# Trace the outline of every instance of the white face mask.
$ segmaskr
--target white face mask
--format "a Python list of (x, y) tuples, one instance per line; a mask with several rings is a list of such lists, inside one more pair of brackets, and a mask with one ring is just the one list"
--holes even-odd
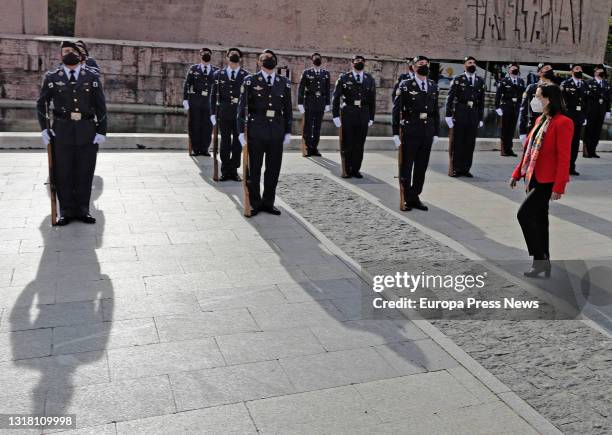
[(544, 108), (544, 106), (542, 102), (538, 97), (534, 97), (531, 101), (530, 104), (532, 111), (538, 113), (542, 113)]

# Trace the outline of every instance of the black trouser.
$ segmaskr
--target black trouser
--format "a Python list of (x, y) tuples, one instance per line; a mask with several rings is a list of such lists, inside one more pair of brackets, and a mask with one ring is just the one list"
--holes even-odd
[(210, 120), (210, 109), (207, 107), (200, 107), (195, 106), (190, 107), (189, 132), (192, 144), (192, 148), (194, 152), (207, 152), (210, 146), (212, 135), (212, 124)]
[(536, 260), (540, 260), (549, 258), (549, 221), (548, 217), (549, 209), (549, 203), (552, 193), (553, 183), (538, 183), (534, 176), (529, 186), (529, 191), (518, 212), (517, 217), (522, 229), (529, 253)]
[(241, 160), (241, 152), (242, 148), (239, 139), (237, 123), (235, 118), (228, 119), (217, 119), (219, 129), (221, 134), (220, 150), (221, 166), (221, 174), (224, 176), (231, 176), (237, 174), (237, 170), (240, 166)]
[[(274, 206), (276, 188), (281, 168), (283, 150), (284, 130), (282, 125), (282, 121), (275, 121), (275, 125), (266, 125), (264, 119), (264, 123), (250, 124), (248, 132), (248, 143), (249, 165), (247, 182), (250, 200), (252, 208), (256, 209), (262, 206), (267, 207)], [(260, 189), (261, 171), (265, 159), (264, 187), (263, 198), (260, 193)]]
[(425, 178), (425, 174), (428, 166), (433, 140), (433, 136), (421, 135), (411, 135), (404, 131), (402, 141), (402, 159), (400, 173), (401, 180), (404, 187), (405, 197), (405, 201), (409, 204), (416, 202), (423, 189)]
[(93, 177), (95, 169), (98, 147), (93, 141), (96, 133), (96, 128), (93, 120), (87, 120), (75, 121), (58, 119), (54, 122), (53, 129), (55, 133), (54, 166), (55, 181), (60, 207), (60, 215), (66, 217), (79, 217), (89, 213), (89, 207)]
[(477, 118), (473, 116), (473, 119), (469, 118), (464, 120), (459, 120), (455, 121), (453, 133), (453, 149), (452, 154), (453, 170), (458, 173), (466, 173), (470, 171), (473, 161), (473, 156), (475, 148), (477, 131), (479, 122)]
[(596, 149), (600, 139), (601, 132), (605, 118), (605, 109), (601, 109), (589, 113), (587, 124), (584, 133), (584, 146), (583, 151), (585, 156), (591, 156), (596, 154)]
[(502, 154), (508, 154), (512, 153), (514, 134), (518, 120), (519, 110), (521, 108), (509, 103), (502, 105), (502, 109), (503, 113), (501, 119), (501, 143), (502, 145), (501, 150)]
[(309, 153), (316, 152), (318, 147), (322, 122), (324, 114), (324, 110), (313, 110), (306, 108), (304, 115), (304, 126), (303, 137)]
[(351, 175), (359, 172), (363, 161), (364, 147), (368, 130), (369, 117), (370, 113), (368, 108), (358, 108), (349, 106), (343, 110), (341, 118), (343, 138), (342, 139), (342, 144), (344, 151), (347, 174)]
[(576, 167), (576, 162), (579, 150), (580, 144), (580, 140), (582, 132), (583, 125), (583, 118), (575, 116), (570, 116), (573, 121), (574, 129), (571, 147), (570, 172), (575, 171)]

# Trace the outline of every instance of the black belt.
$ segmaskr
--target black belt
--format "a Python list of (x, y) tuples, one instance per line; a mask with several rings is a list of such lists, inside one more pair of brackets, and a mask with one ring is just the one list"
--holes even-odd
[[(55, 119), (70, 120), (74, 120), (72, 117), (70, 112), (58, 112), (54, 111), (53, 113)], [(95, 116), (96, 115), (90, 114), (83, 114), (79, 112), (73, 112), (71, 113), (76, 113), (81, 115), (80, 121), (81, 120), (93, 120)]]

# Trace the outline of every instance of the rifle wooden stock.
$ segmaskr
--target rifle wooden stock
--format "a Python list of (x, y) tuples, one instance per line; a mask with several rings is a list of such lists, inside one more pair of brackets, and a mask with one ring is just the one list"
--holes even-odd
[(49, 181), (51, 208), (51, 223), (54, 227), (57, 223), (57, 195), (54, 171), (54, 150), (53, 135), (51, 132), (51, 123), (48, 103), (47, 102), (45, 111), (46, 121), (46, 128), (50, 139), (47, 145), (47, 149), (49, 177)]
[(220, 119), (219, 121), (218, 114), (219, 111), (217, 106), (215, 115), (216, 123), (213, 129), (213, 181), (219, 181), (219, 166), (218, 157), (219, 147), (218, 130)]
[(454, 148), (454, 126), (453, 128), (449, 128), (448, 141), (449, 139), (449, 149), (448, 147), (449, 155), (449, 163), (448, 176), (452, 176), (454, 172), (453, 160)]
[(340, 120), (341, 124), (338, 130), (339, 132), (339, 144), (340, 148), (341, 164), (341, 173), (342, 177), (347, 177), (348, 175), (346, 165), (345, 151), (344, 147), (343, 134), (343, 127), (342, 116), (340, 116)]
[(400, 120), (400, 146), (398, 152), (398, 176), (400, 191), (400, 211), (406, 211), (405, 188), (402, 177), (402, 169), (403, 155), (404, 139), (403, 126)]
[(303, 157), (307, 157), (307, 149), (304, 136), (305, 117), (305, 113), (306, 112), (302, 113), (301, 124), (301, 147), (302, 155)]
[(189, 108), (187, 112), (188, 116), (188, 155), (191, 156), (193, 155), (192, 148), (192, 141), (190, 132), (191, 118), (191, 109)]

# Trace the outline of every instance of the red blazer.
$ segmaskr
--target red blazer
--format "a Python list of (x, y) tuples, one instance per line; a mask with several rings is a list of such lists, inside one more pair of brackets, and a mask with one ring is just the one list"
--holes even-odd
[[(561, 194), (565, 192), (565, 186), (569, 181), (569, 172), (571, 149), (571, 145), (574, 129), (573, 121), (569, 118), (561, 114), (557, 114), (551, 120), (547, 129), (536, 163), (534, 172), (536, 178), (539, 183), (554, 183), (553, 188), (553, 192)], [(521, 177), (521, 167), (525, 158), (525, 152), (527, 145), (526, 140), (521, 160), (514, 170), (512, 177), (518, 181)], [(534, 123), (537, 125), (540, 118)]]

